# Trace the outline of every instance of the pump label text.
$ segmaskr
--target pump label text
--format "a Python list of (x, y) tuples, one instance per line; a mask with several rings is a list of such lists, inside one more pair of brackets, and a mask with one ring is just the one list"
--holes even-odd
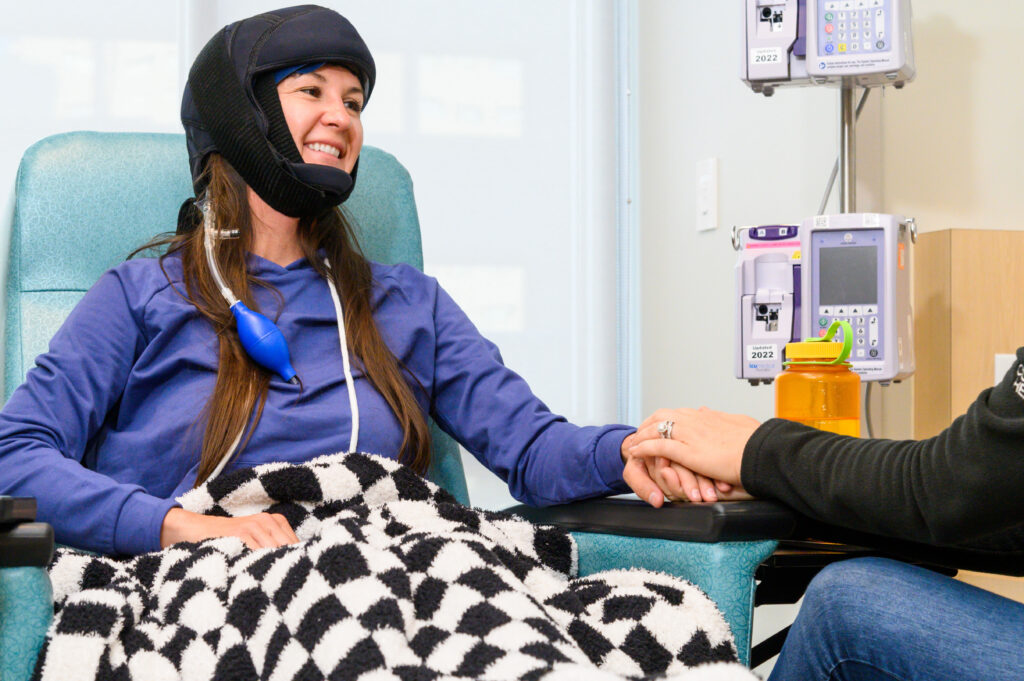
[(746, 346), (747, 361), (775, 361), (778, 357), (777, 347), (772, 344), (755, 344)]
[(750, 64), (777, 64), (782, 62), (783, 56), (783, 52), (781, 48), (777, 47), (760, 47), (750, 49)]

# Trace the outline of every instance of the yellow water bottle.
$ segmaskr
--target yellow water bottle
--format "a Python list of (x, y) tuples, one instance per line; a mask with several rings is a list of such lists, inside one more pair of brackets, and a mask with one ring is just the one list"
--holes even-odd
[[(860, 433), (860, 376), (851, 370), (851, 365), (846, 361), (850, 353), (853, 334), (849, 322), (834, 320), (824, 336), (787, 344), (784, 370), (776, 379), (776, 417), (798, 422), (823, 430), (858, 437)], [(833, 341), (836, 331), (841, 328), (843, 341)]]

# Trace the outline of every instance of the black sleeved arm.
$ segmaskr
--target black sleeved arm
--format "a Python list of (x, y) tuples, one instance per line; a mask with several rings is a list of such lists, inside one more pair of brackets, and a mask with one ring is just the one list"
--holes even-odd
[(744, 486), (753, 495), (777, 499), (815, 520), (859, 531), (937, 545), (965, 545), (984, 537), (1018, 528), (1024, 521), (1024, 348), (1019, 348), (1016, 362), (998, 386), (984, 390), (964, 415), (936, 437), (919, 441), (874, 440), (839, 436), (780, 419), (767, 420), (747, 442), (740, 477)]

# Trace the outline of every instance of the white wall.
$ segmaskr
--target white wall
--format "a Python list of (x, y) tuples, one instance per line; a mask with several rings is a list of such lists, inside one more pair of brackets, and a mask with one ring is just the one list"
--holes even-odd
[(884, 100), (884, 176), (886, 210), (915, 215), (921, 231), (953, 228), (1024, 229), (1024, 78), (1020, 66), (1018, 27), (1024, 23), (1024, 4), (1016, 0), (994, 0), (968, 5), (950, 0), (929, 0), (914, 4), (914, 35), (919, 76), (904, 91)]

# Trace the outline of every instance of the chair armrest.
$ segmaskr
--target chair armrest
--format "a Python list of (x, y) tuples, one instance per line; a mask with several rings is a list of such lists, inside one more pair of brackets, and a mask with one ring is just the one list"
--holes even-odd
[(967, 570), (1016, 576), (1024, 576), (1024, 548), (1021, 544), (1021, 528), (1010, 528), (1006, 532), (990, 535), (958, 546), (938, 546), (891, 537), (871, 534), (802, 518), (791, 539), (795, 540), (806, 539), (812, 542), (830, 542), (843, 544), (858, 548), (866, 554), (890, 557), (909, 563), (923, 565), (932, 569), (938, 567), (953, 570)]
[(635, 499), (610, 498), (589, 500), (541, 508), (519, 505), (505, 509), (534, 523), (554, 525), (571, 530), (625, 536), (666, 539), (680, 541), (710, 543), (726, 541), (744, 541), (788, 538), (797, 527), (798, 515), (783, 505), (773, 501), (756, 499), (750, 500), (694, 503), (673, 502), (657, 508)]
[(6, 526), (35, 520), (36, 512), (36, 499), (29, 497), (20, 497), (0, 496), (0, 530)]
[(23, 567), (47, 567), (52, 557), (54, 549), (54, 534), (51, 526), (44, 523), (35, 523), (36, 503), (35, 498), (18, 498), (0, 495), (0, 568)]
[(0, 528), (0, 568), (23, 567), (37, 567), (44, 568), (48, 566), (52, 558), (54, 550), (54, 535), (52, 527), (48, 524), (31, 522)]

